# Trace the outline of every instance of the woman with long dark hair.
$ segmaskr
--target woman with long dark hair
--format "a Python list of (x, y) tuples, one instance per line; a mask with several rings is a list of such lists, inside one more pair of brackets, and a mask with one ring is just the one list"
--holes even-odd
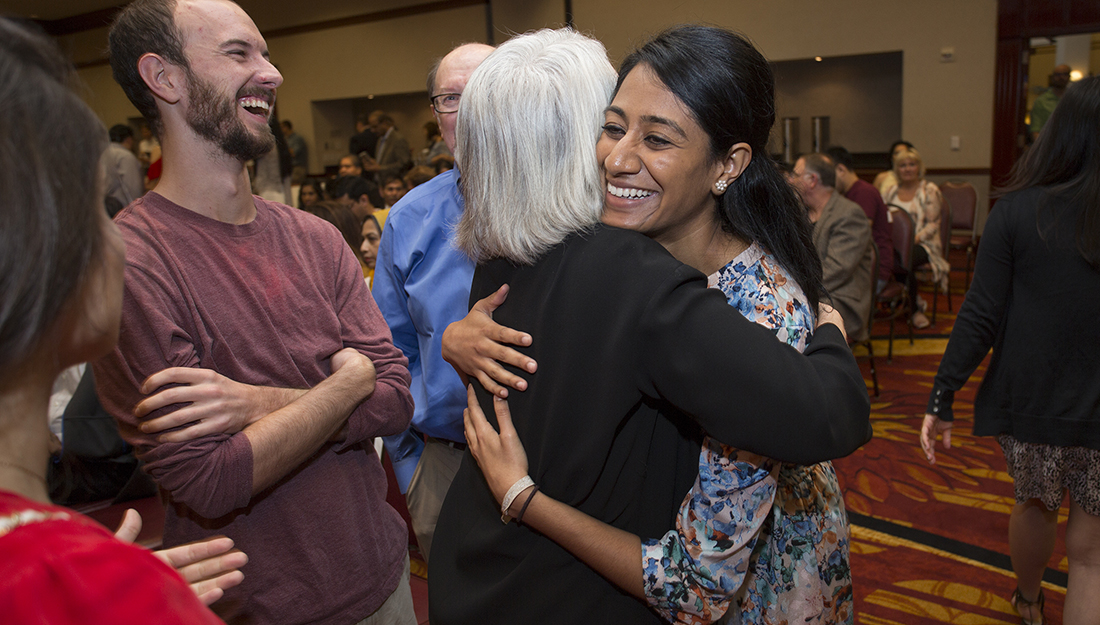
[[(528, 122), (521, 129), (535, 138), (524, 151), (498, 156), (493, 153), (509, 143), (507, 118), (486, 131), (481, 110), (497, 104), (489, 94), (508, 90), (504, 76), (527, 77), (526, 66), (512, 67), (502, 58), (507, 42), (475, 72), (464, 93), (458, 133), (467, 207), (458, 229), (458, 243), (482, 262), (474, 279), (474, 298), (505, 281), (513, 289), (495, 315), (505, 325), (530, 330), (533, 341), (516, 365), (538, 359), (539, 371), (513, 400), (516, 419), (501, 411), (499, 438), (472, 395), (466, 437), (500, 511), (538, 531), (671, 621), (713, 622), (729, 609), (754, 622), (851, 619), (846, 520), (831, 464), (787, 465), (758, 454), (793, 460), (801, 436), (775, 431), (777, 406), (803, 390), (765, 373), (750, 384), (746, 370), (771, 366), (784, 344), (811, 352), (832, 334), (824, 324), (813, 338), (821, 274), (804, 208), (765, 150), (774, 115), (773, 79), (767, 62), (744, 37), (714, 27), (680, 27), (661, 34), (625, 60), (596, 145), (598, 205), (602, 221), (560, 241), (561, 233), (534, 240), (549, 191), (537, 188), (525, 206), (513, 198), (494, 208), (492, 199), (502, 183), (523, 190), (507, 170), (508, 163), (527, 163), (518, 176), (533, 176), (550, 190), (563, 186), (552, 167), (530, 166), (529, 155), (557, 154), (537, 141), (578, 141), (583, 129)], [(618, 465), (635, 433), (623, 426), (637, 421), (614, 410), (640, 379), (656, 406), (670, 404), (697, 419), (710, 435), (696, 451), (688, 485), (660, 493), (682, 505), (676, 515), (661, 518), (664, 500), (636, 488), (635, 480), (683, 476), (685, 469), (635, 447), (629, 449), (646, 457), (643, 466)], [(704, 274), (726, 297), (701, 299), (667, 311), (663, 284), (645, 255), (638, 257), (616, 247), (639, 238), (643, 233), (688, 266), (701, 288)], [(485, 483), (464, 464), (441, 514), (432, 565), (457, 534), (468, 547), (469, 518), (485, 499)], [(450, 350), (451, 328), (444, 337), (444, 355), (492, 390), (498, 390), (466, 344)], [(523, 528), (500, 535), (501, 545), (475, 537), (489, 549), (507, 549), (537, 534)], [(571, 596), (592, 592), (586, 578), (556, 577), (554, 587)], [(727, 322), (748, 317), (762, 342), (729, 335)], [(540, 119), (555, 90), (540, 85), (538, 103), (525, 102), (527, 118)], [(652, 507), (646, 523), (630, 522), (615, 511), (637, 505)], [(767, 425), (776, 438), (765, 443), (743, 438), (754, 425)], [(854, 406), (829, 406), (850, 424)], [(592, 166), (578, 157), (569, 162), (578, 176)], [(596, 444), (606, 434), (616, 441), (610, 454)], [(661, 336), (670, 328), (687, 333), (667, 344)], [(664, 533), (676, 518), (678, 529), (645, 543), (639, 537)], [(534, 543), (528, 548), (558, 554), (561, 548)], [(711, 345), (702, 351), (691, 333), (698, 331)], [(478, 335), (459, 323), (456, 335)], [(604, 508), (604, 488), (617, 507)], [(803, 406), (805, 418), (823, 406)], [(866, 401), (862, 379), (854, 394)], [(523, 560), (519, 569), (536, 566), (532, 558)], [(603, 611), (586, 618), (603, 622)], [(670, 436), (648, 427), (647, 435)], [(530, 463), (519, 439), (532, 451)]]
[(306, 209), (316, 203), (324, 201), (328, 199), (324, 189), (324, 185), (318, 179), (308, 179), (302, 183), (299, 189), (297, 207), (301, 209)]
[(992, 359), (974, 403), (974, 435), (997, 436), (1014, 482), (1016, 504), (1010, 518), (1009, 535), (1012, 563), (1018, 582), (1011, 600), (1025, 623), (1042, 623), (1043, 599), (1040, 583), (1056, 540), (1058, 512), (1067, 489), (1071, 498), (1065, 542), (1070, 574), (1063, 615), (1065, 624), (1100, 622), (1100, 476), (1100, 325), (1096, 316), (1100, 308), (1100, 77), (1090, 77), (1070, 86), (1027, 155), (1015, 166), (1005, 195), (996, 203), (985, 226), (972, 284), (961, 307), (936, 377), (922, 428), (922, 445), (929, 461), (935, 463), (934, 440), (942, 433), (944, 448), (950, 448), (953, 396), (992, 349)]
[[(68, 86), (74, 79), (72, 68), (48, 38), (0, 17), (0, 231), (0, 580), (0, 620), (12, 623), (138, 623), (193, 624), (222, 622), (199, 601), (209, 604), (243, 579), (237, 568), (248, 560), (241, 554), (226, 553), (233, 543), (225, 537), (151, 553), (117, 539), (91, 519), (50, 503), (45, 476), (50, 450), (47, 416), (52, 383), (64, 368), (102, 356), (117, 343), (123, 294), (124, 246), (119, 231), (104, 211), (101, 157), (108, 143), (102, 123)], [(118, 536), (132, 541), (140, 530), (139, 517), (129, 510)], [(191, 587), (165, 564), (179, 567)]]

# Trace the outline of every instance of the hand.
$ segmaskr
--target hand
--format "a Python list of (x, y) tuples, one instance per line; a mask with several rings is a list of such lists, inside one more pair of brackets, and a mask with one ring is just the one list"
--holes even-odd
[[(301, 391), (253, 386), (236, 382), (212, 370), (198, 368), (172, 367), (149, 376), (139, 389), (144, 395), (170, 384), (181, 385), (162, 390), (145, 398), (134, 407), (134, 414), (139, 420), (153, 412), (174, 404), (190, 404), (179, 409), (141, 423), (139, 429), (148, 434), (164, 433), (157, 437), (158, 442), (183, 442), (207, 435), (220, 433), (235, 434), (267, 414), (284, 406), (305, 391)], [(181, 428), (171, 432), (164, 432), (174, 428)]]
[(468, 395), (468, 407), (464, 412), (464, 427), (468, 447), (483, 473), (496, 501), (500, 503), (511, 486), (528, 473), (528, 463), (525, 451), (513, 425), (507, 400), (494, 397), (494, 407), (500, 429), (499, 435), (487, 420), (477, 401), (472, 385), (467, 387)]
[(844, 320), (838, 311), (834, 308), (824, 303), (819, 303), (818, 310), (818, 316), (817, 329), (827, 323), (831, 323), (838, 327), (844, 337), (847, 342), (847, 337), (844, 326)]
[(943, 446), (946, 450), (951, 448), (951, 430), (953, 425), (953, 421), (943, 421), (934, 415), (930, 414), (926, 414), (922, 425), (921, 436), (921, 444), (928, 460), (931, 464), (935, 464), (935, 456), (934, 447), (936, 436), (942, 433), (943, 441)]
[[(240, 584), (245, 576), (238, 570), (248, 562), (247, 554), (233, 549), (233, 541), (223, 535), (163, 550), (153, 551), (154, 555), (180, 574), (203, 604), (209, 606), (223, 596), (224, 591)], [(141, 517), (134, 509), (128, 509), (114, 537), (129, 544), (139, 535), (142, 525)]]
[(359, 377), (366, 390), (365, 397), (369, 397), (374, 392), (377, 374), (372, 360), (354, 348), (344, 348), (334, 353), (331, 359), (332, 375), (354, 375)]
[(466, 374), (474, 376), (489, 393), (502, 398), (508, 397), (508, 387), (521, 391), (527, 388), (527, 381), (503, 368), (501, 362), (533, 373), (537, 370), (537, 363), (529, 357), (505, 345), (531, 346), (532, 340), (531, 335), (499, 325), (492, 320), (492, 313), (506, 300), (509, 285), (502, 285), (495, 293), (478, 301), (464, 319), (449, 325), (444, 333), (442, 341), (442, 353), (444, 360), (451, 364), (466, 382)]

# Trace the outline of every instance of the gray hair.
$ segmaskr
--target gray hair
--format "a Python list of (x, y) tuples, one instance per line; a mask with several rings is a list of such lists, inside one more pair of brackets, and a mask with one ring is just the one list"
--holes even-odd
[(456, 158), (462, 165), (462, 187), (466, 208), (457, 229), (457, 246), (478, 262), (501, 256), (519, 264), (530, 264), (571, 233), (592, 227), (600, 220), (604, 187), (599, 171), (595, 147), (617, 77), (602, 43), (568, 29), (545, 29), (510, 39), (484, 60), (472, 76), (463, 93), (456, 130)]

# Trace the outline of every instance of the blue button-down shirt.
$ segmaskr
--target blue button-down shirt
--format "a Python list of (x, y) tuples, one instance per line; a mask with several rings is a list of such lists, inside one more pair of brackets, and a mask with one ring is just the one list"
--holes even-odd
[(412, 393), (415, 405), (411, 428), (402, 434), (384, 438), (384, 443), (392, 461), (400, 490), (406, 492), (423, 449), (423, 435), (464, 443), (463, 412), (466, 405), (466, 393), (459, 376), (441, 356), (441, 340), (445, 327), (467, 315), (474, 263), (453, 245), (454, 229), (462, 214), (463, 202), (458, 186), (458, 171), (452, 169), (413, 189), (394, 206), (386, 221), (377, 258), (372, 293), (393, 335), (394, 344), (408, 357)]

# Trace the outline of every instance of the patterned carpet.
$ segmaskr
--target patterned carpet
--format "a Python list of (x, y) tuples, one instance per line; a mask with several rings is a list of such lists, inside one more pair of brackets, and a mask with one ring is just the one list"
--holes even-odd
[[(929, 465), (920, 449), (919, 434), (929, 391), (955, 317), (941, 296), (937, 324), (918, 332), (911, 347), (907, 335), (895, 338), (893, 363), (886, 363), (888, 324), (877, 323), (873, 335), (881, 397), (872, 399), (873, 440), (850, 457), (835, 462), (852, 524), (852, 561), (857, 623), (876, 625), (932, 623), (984, 624), (1021, 622), (1008, 601), (1015, 584), (1008, 555), (1008, 520), (1015, 498), (1002, 453), (995, 439), (971, 436), (974, 395), (984, 371), (984, 364), (955, 398), (956, 420), (951, 451), (937, 447), (937, 465)], [(1044, 581), (1047, 623), (1060, 623), (1065, 591), (1067, 564), (1063, 552), (1066, 508), (1060, 513), (1059, 542)], [(962, 303), (962, 270), (952, 274), (954, 310)], [(860, 362), (870, 388), (869, 362), (864, 357)], [(931, 303), (930, 292), (923, 296)]]
[[(955, 398), (956, 420), (951, 451), (937, 448), (937, 466), (928, 465), (919, 446), (919, 432), (932, 381), (955, 319), (944, 297), (940, 297), (936, 324), (917, 333), (911, 346), (904, 325), (898, 325), (891, 364), (886, 362), (888, 323), (878, 322), (872, 335), (881, 396), (872, 399), (873, 440), (848, 458), (835, 462), (852, 526), (852, 561), (856, 623), (867, 625), (911, 625), (937, 623), (964, 625), (1012, 624), (1021, 622), (1007, 599), (1016, 585), (1008, 554), (1008, 519), (1015, 499), (1001, 450), (994, 439), (971, 436), (974, 394), (984, 371), (984, 364)], [(1059, 543), (1045, 577), (1046, 623), (1060, 624), (1065, 591), (1067, 564), (1063, 552), (1066, 508), (1062, 508)], [(415, 547), (411, 551), (415, 599), (419, 623), (426, 623), (426, 568)], [(952, 271), (953, 308), (956, 312), (964, 297), (962, 269)], [(862, 348), (856, 348), (867, 385), (871, 388), (870, 365)], [(953, 267), (962, 267), (964, 258), (951, 257)], [(393, 502), (403, 508), (403, 497)], [(932, 304), (931, 292), (923, 295)]]

